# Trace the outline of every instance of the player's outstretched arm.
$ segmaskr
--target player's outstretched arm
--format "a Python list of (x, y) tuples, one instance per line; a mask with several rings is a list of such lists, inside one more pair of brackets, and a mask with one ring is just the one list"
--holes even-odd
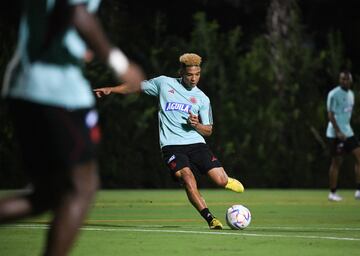
[(114, 87), (105, 87), (101, 88), (98, 88), (93, 90), (98, 98), (100, 98), (107, 95), (111, 94), (113, 88), (116, 88)]
[(140, 84), (139, 86), (134, 86), (128, 83), (124, 83), (116, 86), (110, 87), (106, 87), (98, 88), (93, 90), (98, 98), (108, 95), (112, 93), (119, 94), (126, 94), (137, 93), (141, 92)]
[(111, 45), (95, 15), (88, 12), (85, 5), (74, 5), (73, 10), (72, 23), (93, 52), (98, 56), (100, 60), (107, 63), (113, 70), (116, 74), (117, 78), (136, 87), (139, 87), (141, 82), (145, 79), (143, 71), (135, 64), (130, 62), (123, 52), (119, 49)]

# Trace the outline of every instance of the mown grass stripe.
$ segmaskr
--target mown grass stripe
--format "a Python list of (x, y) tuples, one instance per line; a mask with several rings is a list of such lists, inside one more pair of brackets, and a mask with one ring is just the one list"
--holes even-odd
[[(255, 237), (261, 237), (284, 238), (296, 238), (317, 240), (328, 240), (351, 241), (359, 241), (360, 243), (360, 238), (348, 237), (321, 236), (309, 235), (299, 235), (285, 234), (287, 235), (273, 234), (249, 233), (242, 231), (237, 232), (237, 231), (230, 232), (218, 231), (199, 231), (183, 230), (147, 229), (140, 229), (136, 228), (132, 229), (126, 228), (97, 228), (84, 226), (81, 230), (88, 231), (115, 232), (138, 232), (169, 233), (192, 234), (215, 235), (242, 236)], [(11, 225), (1, 226), (0, 228), (5, 229), (17, 228), (20, 229), (48, 229), (48, 225), (36, 225), (32, 224), (28, 225), (21, 225), (17, 224), (15, 225)]]

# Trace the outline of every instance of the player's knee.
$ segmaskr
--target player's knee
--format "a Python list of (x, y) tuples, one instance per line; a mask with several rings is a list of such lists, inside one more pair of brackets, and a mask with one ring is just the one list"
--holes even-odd
[(185, 168), (181, 170), (180, 171), (180, 175), (181, 179), (185, 181), (189, 181), (194, 180), (194, 176), (190, 169), (189, 168)]
[(93, 170), (89, 170), (83, 175), (76, 176), (73, 181), (72, 187), (69, 192), (76, 196), (79, 196), (85, 198), (89, 198), (91, 199), (94, 195), (99, 187), (100, 182), (99, 179), (98, 175), (95, 169)]
[(187, 168), (187, 169), (182, 170), (181, 173), (180, 178), (181, 176), (181, 180), (184, 186), (189, 190), (196, 188), (196, 182), (195, 178), (190, 169)]

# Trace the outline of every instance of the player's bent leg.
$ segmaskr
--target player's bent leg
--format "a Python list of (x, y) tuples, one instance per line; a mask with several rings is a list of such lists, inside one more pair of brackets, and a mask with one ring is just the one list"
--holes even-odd
[(72, 170), (70, 176), (72, 187), (65, 192), (61, 198), (59, 203), (54, 210), (54, 218), (49, 231), (47, 247), (44, 255), (67, 255), (75, 240), (82, 225), (92, 201), (93, 200), (97, 189), (99, 185), (99, 181), (96, 164), (95, 162), (91, 161), (91, 162), (78, 166)]
[(205, 201), (198, 190), (196, 180), (190, 168), (186, 167), (175, 173), (175, 177), (177, 177), (183, 185), (185, 188), (187, 195), (188, 198), (191, 203), (197, 210), (200, 214), (207, 222), (209, 226), (210, 229), (222, 229), (222, 225), (220, 221), (215, 218), (212, 213), (208, 209)]
[(199, 191), (198, 190), (196, 180), (190, 168), (186, 167), (175, 173), (175, 177), (177, 177), (184, 187), (186, 191), (187, 195), (188, 198), (192, 205), (200, 212), (202, 209), (207, 208), (206, 204)]
[(244, 187), (241, 182), (236, 179), (229, 177), (228, 176), (225, 171), (223, 167), (218, 167), (212, 169), (208, 171), (208, 175), (214, 183), (221, 187), (240, 193), (244, 192)]

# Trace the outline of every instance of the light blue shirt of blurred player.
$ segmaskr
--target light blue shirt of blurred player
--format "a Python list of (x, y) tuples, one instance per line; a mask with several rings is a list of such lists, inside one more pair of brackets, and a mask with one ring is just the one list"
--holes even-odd
[(158, 114), (159, 124), (160, 147), (171, 145), (185, 145), (199, 143), (206, 143), (202, 135), (189, 125), (187, 122), (190, 110), (193, 115), (198, 115), (200, 122), (204, 125), (212, 125), (213, 123), (211, 106), (209, 98), (196, 86), (192, 88), (185, 88), (181, 82), (181, 78), (173, 78), (165, 76), (160, 76), (149, 80), (143, 81), (141, 85), (142, 91), (147, 94), (158, 97), (159, 101), (159, 110)]
[[(65, 28), (64, 34), (60, 33), (54, 37), (50, 47), (45, 49), (44, 45), (44, 41), (48, 33), (47, 20), (48, 15), (53, 9), (55, 4), (55, 0), (48, 0), (45, 6), (42, 1), (27, 1), (27, 14), (22, 16), (20, 23), (18, 45), (15, 53), (7, 68), (4, 80), (2, 95), (6, 97), (21, 99), (41, 104), (72, 109), (87, 108), (95, 106), (95, 99), (89, 83), (82, 74), (82, 70), (83, 60), (87, 47), (85, 43), (77, 32), (74, 27), (69, 26)], [(67, 0), (68, 5), (85, 3), (89, 12), (95, 12), (100, 4), (100, 0)]]
[[(352, 90), (345, 90), (340, 87), (342, 86), (337, 86), (328, 93), (327, 102), (327, 111), (330, 111), (334, 113), (335, 119), (341, 131), (347, 138), (353, 136), (354, 134), (350, 124), (353, 108), (355, 100), (354, 98), (354, 94)], [(326, 136), (329, 138), (336, 138), (336, 133), (334, 128), (331, 122), (329, 122), (327, 127)]]

